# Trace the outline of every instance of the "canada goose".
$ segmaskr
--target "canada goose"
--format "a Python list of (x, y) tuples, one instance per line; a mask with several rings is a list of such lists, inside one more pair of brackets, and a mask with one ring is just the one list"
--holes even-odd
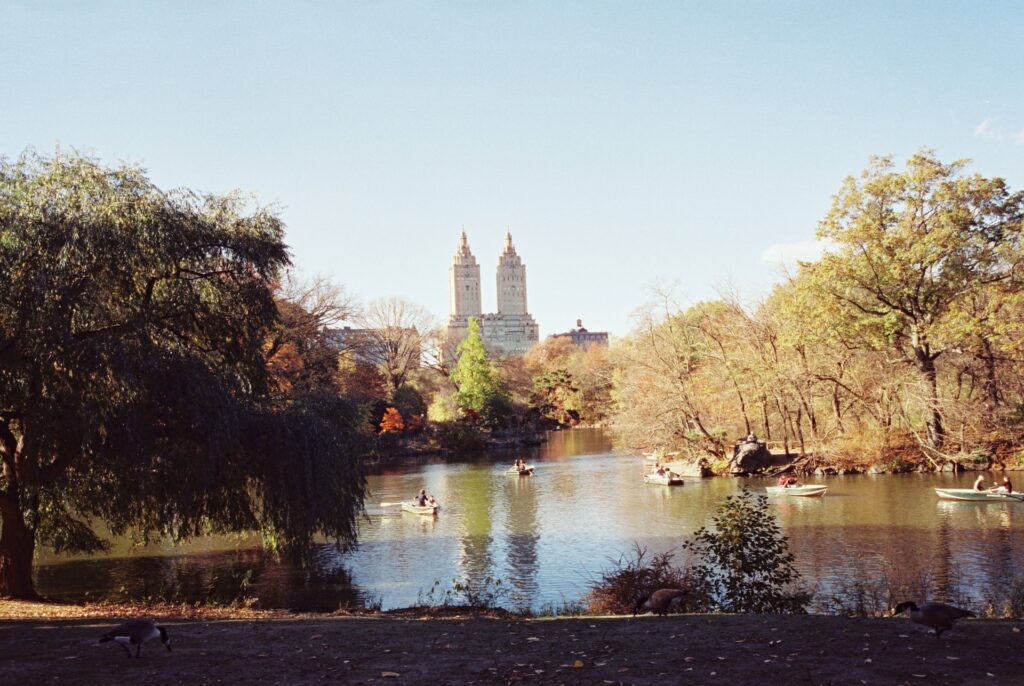
[(639, 598), (635, 606), (633, 616), (635, 617), (638, 612), (645, 612), (649, 611), (656, 614), (666, 615), (674, 601), (688, 594), (686, 590), (668, 588), (656, 590), (648, 596)]
[(931, 602), (922, 604), (919, 608), (914, 602), (908, 601), (897, 604), (892, 614), (900, 614), (909, 609), (909, 617), (912, 622), (934, 629), (938, 640), (942, 632), (953, 628), (956, 620), (968, 617), (977, 617), (974, 613), (947, 604)]
[(170, 639), (166, 629), (160, 626), (156, 626), (151, 620), (137, 619), (125, 622), (101, 637), (99, 643), (115, 641), (121, 645), (130, 658), (130, 651), (127, 644), (136, 645), (136, 657), (139, 657), (142, 644), (158, 637), (169, 652), (171, 652)]

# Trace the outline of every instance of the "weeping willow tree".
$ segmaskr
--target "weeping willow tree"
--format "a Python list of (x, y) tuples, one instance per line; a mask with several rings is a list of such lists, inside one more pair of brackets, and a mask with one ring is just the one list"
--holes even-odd
[(343, 545), (354, 541), (364, 493), (357, 411), (338, 395), (309, 393), (283, 401), (274, 393), (265, 357), (267, 336), (280, 324), (272, 289), (289, 260), (280, 219), (272, 212), (250, 206), (239, 198), (160, 190), (135, 166), (106, 167), (80, 154), (58, 154), (51, 158), (30, 153), (0, 164), (0, 596), (33, 598), (32, 561), (36, 545), (45, 544), (59, 551), (97, 551), (107, 546), (92, 530), (91, 522), (103, 520), (115, 535), (130, 530), (179, 540), (209, 532), (257, 531), (289, 556), (301, 560), (318, 532)]

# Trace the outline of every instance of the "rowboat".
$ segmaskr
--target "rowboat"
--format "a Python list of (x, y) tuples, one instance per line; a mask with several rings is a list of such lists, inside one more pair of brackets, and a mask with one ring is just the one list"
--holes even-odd
[(432, 505), (421, 506), (413, 502), (402, 502), (401, 507), (402, 511), (413, 514), (424, 515), (436, 515), (441, 506), (437, 505)]
[(963, 501), (992, 502), (1019, 502), (1024, 501), (1024, 493), (1016, 492), (1009, 493), (1001, 492), (977, 491), (973, 489), (949, 489), (935, 488), (936, 493), (940, 499)]
[(824, 495), (827, 490), (827, 486), (814, 484), (810, 485), (774, 486), (766, 487), (766, 492), (771, 495), (784, 496), (819, 497)]
[(683, 478), (677, 475), (650, 473), (644, 474), (644, 483), (671, 486), (681, 486), (685, 484)]
[(506, 475), (513, 475), (517, 474), (520, 476), (532, 476), (534, 471), (534, 466), (529, 466), (521, 470), (515, 467), (508, 468), (505, 472)]

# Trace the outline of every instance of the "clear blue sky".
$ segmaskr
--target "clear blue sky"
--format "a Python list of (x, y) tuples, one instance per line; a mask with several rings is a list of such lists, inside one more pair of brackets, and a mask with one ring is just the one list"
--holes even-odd
[(241, 188), (281, 207), (296, 265), (304, 272), (329, 275), (362, 299), (394, 295), (416, 300), (440, 317), (447, 315), (447, 269), (463, 224), (482, 267), (485, 310), (494, 308), (493, 273), (507, 224), (527, 265), (530, 305), (544, 335), (567, 328), (580, 316), (589, 327), (622, 335), (655, 283), (676, 283), (683, 302), (706, 298), (730, 284), (752, 301), (766, 294), (778, 272), (765, 257), (809, 241), (844, 176), (860, 171), (872, 154), (906, 155), (925, 145), (945, 159), (971, 157), (978, 172), (1005, 177), (1015, 190), (1024, 187), (1024, 3), (998, 2), (546, 2), (94, 2), (0, 3), (0, 154), (14, 156), (29, 145), (48, 153), (57, 144), (143, 165), (158, 184), (218, 192)]

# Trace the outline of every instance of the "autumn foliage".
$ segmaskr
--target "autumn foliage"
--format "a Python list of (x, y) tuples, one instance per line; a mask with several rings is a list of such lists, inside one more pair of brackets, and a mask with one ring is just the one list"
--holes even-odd
[(380, 424), (380, 433), (384, 434), (389, 433), (401, 433), (405, 427), (405, 423), (401, 414), (397, 408), (389, 407), (386, 409)]

